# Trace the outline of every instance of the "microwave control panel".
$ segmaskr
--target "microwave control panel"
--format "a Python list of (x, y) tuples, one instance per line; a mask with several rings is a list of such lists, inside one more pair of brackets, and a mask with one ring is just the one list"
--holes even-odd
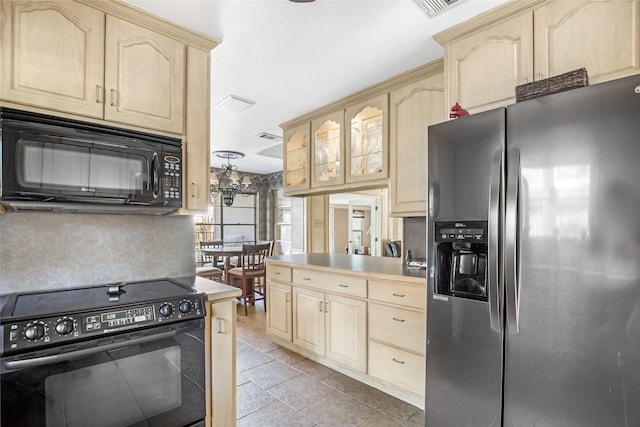
[(164, 199), (168, 205), (172, 205), (181, 206), (182, 170), (182, 165), (180, 157), (173, 155), (164, 155), (162, 164), (163, 186), (162, 190), (164, 194)]

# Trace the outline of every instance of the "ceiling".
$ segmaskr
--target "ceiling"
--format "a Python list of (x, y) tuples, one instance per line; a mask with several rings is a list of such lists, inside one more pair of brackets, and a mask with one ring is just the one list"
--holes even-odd
[[(431, 38), (433, 34), (500, 4), (506, 0), (459, 0), (456, 6), (430, 19), (413, 0), (320, 0), (310, 3), (296, 3), (285, 0), (125, 0), (132, 4), (177, 23), (217, 39), (221, 44), (212, 51), (211, 92), (211, 150), (236, 150), (246, 154), (245, 158), (233, 162), (241, 171), (265, 174), (282, 170), (282, 141), (259, 138), (259, 134), (264, 132), (282, 137), (280, 124), (392, 77), (441, 57), (444, 50)], [(230, 94), (254, 101), (255, 105), (240, 113), (220, 111), (213, 107)], [(218, 168), (226, 160), (212, 156), (211, 165)]]

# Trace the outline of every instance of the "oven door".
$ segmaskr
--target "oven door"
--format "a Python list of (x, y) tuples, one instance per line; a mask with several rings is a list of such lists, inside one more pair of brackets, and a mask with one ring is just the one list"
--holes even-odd
[(120, 427), (125, 426), (182, 426), (203, 425), (205, 414), (205, 376), (204, 319), (185, 322), (112, 336), (43, 351), (0, 359), (1, 425), (17, 427), (62, 426)]

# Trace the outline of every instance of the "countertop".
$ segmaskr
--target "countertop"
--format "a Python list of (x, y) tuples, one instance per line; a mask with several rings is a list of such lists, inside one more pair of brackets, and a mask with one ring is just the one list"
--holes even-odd
[(287, 255), (269, 257), (266, 263), (275, 262), (280, 264), (303, 265), (310, 266), (320, 270), (341, 270), (346, 273), (351, 272), (360, 272), (375, 276), (401, 276), (406, 278), (417, 279), (412, 281), (426, 284), (426, 270), (418, 268), (409, 268), (398, 258), (376, 257), (361, 255), (318, 253), (299, 254)]
[(239, 288), (227, 285), (223, 283), (207, 279), (197, 276), (187, 276), (189, 277), (176, 278), (175, 280), (194, 288), (199, 292), (206, 293), (206, 302), (213, 302), (219, 300), (230, 298), (234, 298), (239, 296), (243, 293)]

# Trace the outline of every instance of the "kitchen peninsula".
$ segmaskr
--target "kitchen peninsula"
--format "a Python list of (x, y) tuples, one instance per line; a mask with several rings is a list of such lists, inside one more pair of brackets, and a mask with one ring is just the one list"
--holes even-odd
[(341, 254), (313, 253), (271, 257), (267, 262), (267, 331), (277, 344), (421, 408), (424, 408), (424, 393), (426, 326), (426, 270), (407, 268), (399, 259)]

